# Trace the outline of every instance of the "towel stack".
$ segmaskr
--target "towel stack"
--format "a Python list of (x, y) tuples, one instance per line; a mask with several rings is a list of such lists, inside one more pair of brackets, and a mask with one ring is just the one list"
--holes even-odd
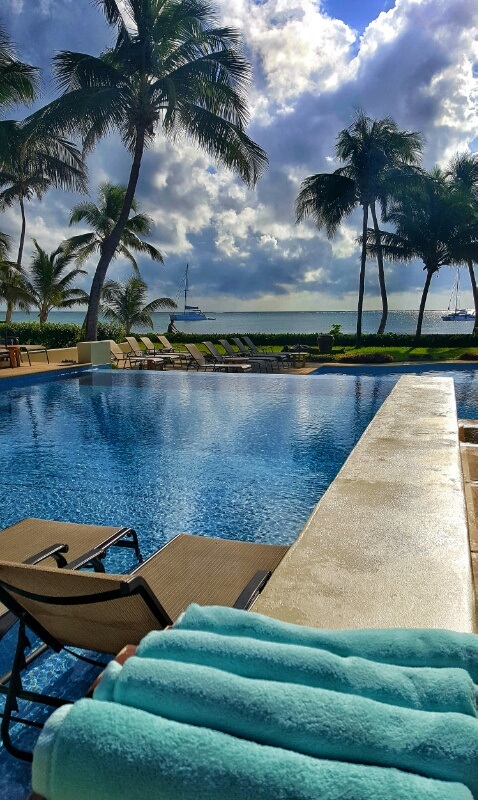
[(252, 613), (217, 607), (206, 608), (192, 605), (170, 631), (150, 633), (123, 666), (111, 661), (91, 700), (83, 700), (55, 712), (43, 730), (34, 752), (33, 789), (50, 800), (235, 800), (343, 800), (470, 800), (478, 798), (478, 726), (477, 711), (478, 637), (449, 631), (399, 630), (324, 631), (291, 625)]

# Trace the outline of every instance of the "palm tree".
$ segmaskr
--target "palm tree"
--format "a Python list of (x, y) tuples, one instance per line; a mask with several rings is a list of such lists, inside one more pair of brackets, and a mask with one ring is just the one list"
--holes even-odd
[(26, 284), (23, 272), (17, 270), (16, 265), (8, 260), (11, 247), (11, 238), (6, 234), (0, 232), (0, 299), (7, 301), (7, 309), (5, 319), (6, 324), (10, 323), (12, 311), (17, 308), (28, 313), (30, 308), (30, 302), (31, 298)]
[(79, 275), (87, 274), (85, 270), (76, 267), (67, 271), (68, 266), (74, 258), (74, 253), (63, 245), (49, 254), (39, 246), (38, 242), (33, 239), (36, 251), (33, 255), (28, 276), (28, 281), (27, 285), (31, 295), (31, 303), (38, 308), (40, 325), (45, 323), (51, 310), (55, 308), (70, 308), (77, 304), (84, 304), (88, 302), (88, 294), (81, 289), (71, 286)]
[(157, 130), (172, 139), (183, 133), (219, 161), (235, 171), (250, 185), (254, 185), (267, 164), (266, 153), (245, 134), (248, 117), (246, 92), (250, 77), (250, 67), (240, 50), (240, 36), (234, 29), (218, 26), (212, 9), (206, 0), (98, 0), (109, 23), (118, 28), (116, 45), (98, 57), (63, 51), (55, 57), (56, 71), (60, 88), (65, 90), (64, 95), (38, 113), (45, 126), (53, 122), (59, 131), (81, 131), (85, 149), (90, 150), (101, 137), (116, 129), (133, 157), (132, 165), (121, 212), (112, 231), (106, 238), (92, 283), (87, 319), (87, 338), (95, 340), (101, 291), (108, 267), (120, 242), (135, 193), (144, 149), (152, 143)]
[(302, 182), (296, 202), (296, 222), (300, 222), (310, 216), (318, 228), (325, 228), (328, 238), (332, 238), (341, 223), (359, 204), (362, 208), (362, 245), (359, 284), (356, 341), (357, 346), (361, 345), (363, 300), (365, 284), (366, 240), (369, 209), (372, 216), (377, 242), (376, 253), (382, 302), (382, 317), (377, 333), (384, 333), (387, 319), (388, 307), (383, 261), (375, 203), (379, 202), (384, 213), (388, 199), (411, 171), (410, 165), (418, 164), (422, 149), (422, 136), (418, 133), (399, 130), (393, 119), (389, 118), (373, 121), (361, 110), (356, 113), (353, 124), (338, 134), (335, 150), (337, 160), (345, 164), (331, 173), (311, 175)]
[(5, 108), (20, 103), (30, 103), (35, 99), (38, 79), (38, 69), (17, 60), (12, 44), (4, 28), (0, 25), (0, 108)]
[[(85, 221), (93, 228), (92, 232), (78, 235), (67, 240), (67, 245), (74, 250), (77, 263), (82, 266), (92, 255), (97, 253), (101, 255), (105, 242), (112, 231), (120, 215), (126, 192), (126, 187), (104, 182), (99, 187), (100, 204), (98, 206), (91, 202), (80, 203), (73, 208), (69, 223), (70, 225)], [(139, 237), (149, 235), (153, 232), (153, 220), (145, 214), (136, 214), (127, 220), (113, 258), (121, 254), (128, 259), (139, 276), (139, 269), (136, 261), (131, 251), (148, 254), (153, 260), (164, 263), (160, 251)], [(138, 208), (137, 202), (133, 199), (130, 210), (136, 212)]]
[(133, 274), (124, 284), (111, 280), (105, 282), (102, 291), (102, 303), (101, 310), (105, 317), (124, 326), (127, 336), (134, 325), (146, 326), (153, 330), (154, 324), (151, 317), (152, 313), (161, 309), (171, 309), (176, 307), (176, 303), (171, 298), (158, 298), (145, 305), (147, 289), (147, 285), (139, 278)]
[(25, 201), (29, 201), (35, 196), (40, 200), (45, 191), (53, 187), (69, 190), (86, 191), (86, 176), (83, 157), (74, 144), (50, 130), (44, 129), (40, 130), (32, 123), (23, 123), (12, 120), (0, 121), (0, 208), (4, 208), (19, 203), (22, 223), (17, 258), (17, 268), (21, 271), (26, 230)]
[(474, 212), (475, 222), (472, 228), (470, 241), (464, 245), (466, 251), (464, 254), (468, 267), (473, 294), (475, 313), (475, 320), (473, 334), (478, 333), (478, 291), (473, 262), (476, 258), (476, 246), (478, 223), (478, 155), (474, 153), (456, 154), (450, 164), (447, 172), (447, 176), (455, 187), (466, 195)]
[[(472, 220), (470, 207), (463, 194), (447, 181), (446, 174), (436, 167), (431, 173), (425, 173), (397, 197), (393, 199), (384, 220), (395, 225), (396, 232), (380, 231), (381, 244), (385, 257), (393, 261), (409, 262), (419, 257), (423, 261), (426, 277), (420, 304), (416, 332), (416, 342), (420, 338), (427, 297), (432, 277), (443, 266), (463, 263), (464, 259), (462, 254), (463, 242), (468, 240)], [(375, 231), (369, 230), (367, 238), (368, 251), (374, 254), (376, 250)]]

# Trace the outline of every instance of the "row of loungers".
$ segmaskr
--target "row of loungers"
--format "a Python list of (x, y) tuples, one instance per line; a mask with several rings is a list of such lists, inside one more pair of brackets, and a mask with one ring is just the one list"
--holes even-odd
[(126, 341), (130, 349), (127, 353), (114, 343), (111, 344), (112, 357), (117, 366), (135, 368), (163, 368), (168, 366), (207, 371), (250, 372), (270, 372), (291, 367), (290, 355), (286, 353), (259, 352), (248, 336), (243, 338), (250, 343), (248, 350), (239, 337), (234, 337), (233, 342), (239, 350), (235, 352), (226, 338), (219, 341), (226, 354), (222, 355), (211, 341), (202, 342), (209, 354), (205, 356), (194, 343), (185, 343), (186, 352), (182, 350), (175, 350), (165, 336), (156, 335), (162, 347), (156, 346), (147, 336), (141, 337), (143, 348), (133, 336), (126, 337)]

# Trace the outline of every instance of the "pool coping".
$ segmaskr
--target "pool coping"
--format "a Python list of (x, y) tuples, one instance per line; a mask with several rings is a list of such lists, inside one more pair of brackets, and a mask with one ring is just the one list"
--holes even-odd
[(293, 623), (329, 628), (420, 627), (476, 631), (475, 602), (453, 378), (406, 375), (401, 377), (364, 433), (337, 476), (315, 508), (298, 538), (273, 575), (253, 610)]
[(31, 369), (25, 366), (25, 371), (20, 374), (15, 370), (9, 370), (9, 375), (1, 375), (2, 371), (6, 372), (8, 370), (0, 370), (0, 391), (3, 389), (7, 390), (16, 386), (22, 386), (33, 385), (72, 377), (87, 372), (96, 371), (97, 367), (91, 364), (77, 364), (59, 365), (46, 369)]

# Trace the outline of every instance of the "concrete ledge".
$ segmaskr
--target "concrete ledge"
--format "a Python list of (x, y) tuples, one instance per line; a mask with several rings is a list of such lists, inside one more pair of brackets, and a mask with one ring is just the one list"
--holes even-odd
[(407, 376), (401, 378), (312, 514), (297, 541), (281, 563), (254, 607), (255, 611), (296, 623), (328, 628), (390, 627), (447, 628), (462, 631), (475, 631), (475, 607), (459, 445), (453, 379)]

